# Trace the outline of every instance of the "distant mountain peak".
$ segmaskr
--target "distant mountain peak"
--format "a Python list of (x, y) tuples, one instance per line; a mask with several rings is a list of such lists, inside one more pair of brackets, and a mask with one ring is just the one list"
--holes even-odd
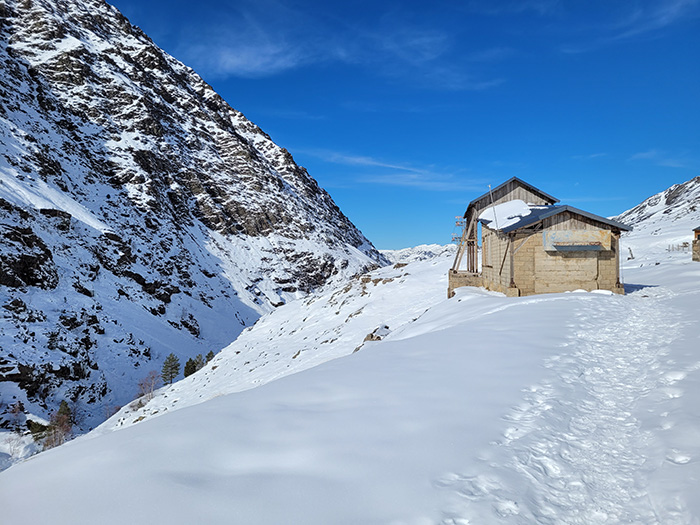
[(618, 221), (635, 226), (658, 221), (671, 222), (691, 220), (700, 218), (700, 176), (679, 184), (675, 184), (665, 190), (650, 197), (638, 205), (624, 212), (616, 217)]

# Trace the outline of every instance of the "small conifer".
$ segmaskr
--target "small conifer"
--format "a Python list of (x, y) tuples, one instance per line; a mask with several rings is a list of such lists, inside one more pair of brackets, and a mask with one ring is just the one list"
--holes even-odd
[(178, 358), (172, 353), (166, 357), (162, 367), (161, 376), (163, 380), (166, 384), (171, 384), (175, 378), (179, 375), (180, 371), (180, 363)]
[(196, 370), (196, 365), (194, 360), (190, 358), (191, 359), (188, 359), (184, 367), (184, 377), (187, 377), (193, 374)]

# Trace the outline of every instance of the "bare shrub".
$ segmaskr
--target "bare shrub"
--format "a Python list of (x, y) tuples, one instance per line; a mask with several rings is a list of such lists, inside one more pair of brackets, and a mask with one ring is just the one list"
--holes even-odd
[(157, 371), (153, 370), (137, 383), (137, 398), (141, 398), (145, 403), (149, 402), (153, 398), (154, 392), (161, 384), (161, 375)]

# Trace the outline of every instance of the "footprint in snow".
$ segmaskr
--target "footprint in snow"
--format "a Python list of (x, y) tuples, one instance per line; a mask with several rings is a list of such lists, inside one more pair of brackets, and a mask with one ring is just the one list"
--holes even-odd
[(671, 462), (678, 465), (682, 465), (686, 464), (690, 462), (692, 458), (688, 455), (680, 452), (674, 449), (667, 454), (666, 459)]

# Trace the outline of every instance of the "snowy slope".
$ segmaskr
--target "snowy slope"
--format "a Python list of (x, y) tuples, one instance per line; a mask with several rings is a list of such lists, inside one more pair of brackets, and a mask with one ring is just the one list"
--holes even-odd
[(181, 360), (223, 348), (256, 319), (276, 307), (386, 262), (302, 167), (297, 166), (289, 153), (219, 97), (197, 74), (156, 47), (151, 40), (103, 0), (6, 0), (0, 4), (0, 198), (0, 428), (8, 425), (7, 406), (21, 400), (28, 413), (47, 418), (63, 399), (70, 401), (78, 417), (78, 430), (88, 430), (135, 396), (137, 382), (151, 370), (159, 370), (165, 356), (173, 351)]
[[(110, 425), (0, 473), (0, 505), (8, 522), (43, 523), (241, 523), (370, 524), (597, 523), (700, 524), (700, 504), (696, 496), (700, 475), (700, 364), (697, 312), (700, 306), (700, 266), (683, 253), (650, 250), (625, 264), (628, 296), (584, 292), (512, 298), (474, 288), (460, 288), (455, 299), (443, 299), (450, 257), (375, 272), (335, 292), (307, 301), (305, 321), (300, 302), (280, 307), (216, 357), (216, 362), (153, 400), (166, 415), (136, 422), (127, 414), (118, 415), (120, 432), (108, 432)], [(327, 336), (339, 337), (322, 356), (338, 358), (273, 381), (320, 351)], [(358, 352), (351, 353), (367, 332), (384, 322), (391, 330), (381, 341), (366, 342)], [(641, 228), (626, 239), (633, 248), (648, 245), (651, 237)], [(235, 353), (243, 344), (257, 349), (258, 359), (245, 364)], [(27, 513), (38, 493), (51, 513)]]
[[(683, 249), (683, 244), (692, 242), (692, 229), (700, 226), (700, 177), (696, 177), (683, 183), (674, 185), (666, 190), (652, 196), (633, 208), (617, 216), (615, 220), (635, 226), (633, 232), (622, 237), (625, 244), (625, 237), (629, 237), (632, 250), (632, 256), (644, 258), (645, 255), (654, 255), (658, 258), (671, 249)], [(685, 247), (688, 254), (691, 248)], [(628, 251), (622, 255), (630, 255)]]
[[(95, 431), (99, 433), (127, 427), (134, 423), (222, 395), (249, 389), (320, 364), (327, 361), (371, 348), (376, 340), (381, 340), (417, 319), (445, 297), (446, 273), (441, 271), (452, 255), (444, 254), (440, 257), (406, 266), (400, 264), (382, 268), (355, 278), (342, 287), (287, 304), (260, 319), (253, 327), (246, 330), (202, 370), (168, 388), (162, 389), (145, 407), (134, 410), (138, 401), (126, 407)], [(408, 293), (412, 299), (406, 303)]]

